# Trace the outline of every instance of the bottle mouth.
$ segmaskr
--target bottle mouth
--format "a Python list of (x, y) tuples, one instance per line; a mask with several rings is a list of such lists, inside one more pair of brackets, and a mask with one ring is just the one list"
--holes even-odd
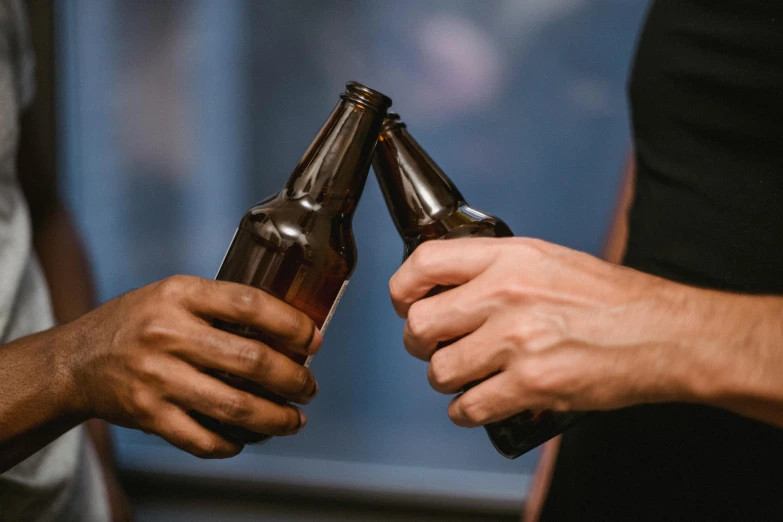
[(346, 91), (341, 94), (341, 98), (366, 106), (371, 109), (380, 112), (386, 111), (392, 104), (392, 100), (388, 97), (381, 93), (354, 81), (351, 81), (346, 84)]
[(382, 126), (382, 131), (388, 131), (399, 128), (406, 128), (406, 123), (402, 122), (398, 113), (394, 112), (389, 112), (384, 119)]

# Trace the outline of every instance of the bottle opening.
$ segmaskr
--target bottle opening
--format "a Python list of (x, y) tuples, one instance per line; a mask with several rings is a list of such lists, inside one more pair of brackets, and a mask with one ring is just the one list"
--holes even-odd
[(384, 111), (392, 105), (392, 100), (388, 97), (381, 93), (354, 81), (351, 81), (346, 84), (346, 90), (340, 97), (368, 107), (376, 111)]
[(406, 123), (402, 122), (398, 113), (394, 112), (389, 112), (383, 122), (382, 127), (382, 132), (390, 130), (397, 128), (406, 128)]

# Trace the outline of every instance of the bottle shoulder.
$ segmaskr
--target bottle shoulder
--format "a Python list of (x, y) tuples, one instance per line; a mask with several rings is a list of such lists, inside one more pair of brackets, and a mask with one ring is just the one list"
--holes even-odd
[(476, 237), (512, 237), (513, 233), (510, 228), (502, 219), (475, 209), (465, 204), (435, 222), (422, 226), (414, 233), (404, 237), (405, 257), (411, 254), (417, 246), (426, 241), (440, 239), (450, 239)]
[(273, 195), (252, 206), (245, 214), (240, 223), (239, 228), (270, 248), (282, 251), (294, 246), (301, 248), (306, 257), (315, 256), (328, 251), (351, 263), (355, 262), (356, 252), (353, 236), (350, 216), (336, 214), (313, 204), (305, 198), (294, 199)]
[(455, 209), (450, 213), (431, 223), (419, 227), (408, 237), (418, 237), (424, 240), (477, 236), (488, 237), (505, 237), (514, 235), (507, 224), (501, 219), (495, 216), (488, 214), (464, 204)]

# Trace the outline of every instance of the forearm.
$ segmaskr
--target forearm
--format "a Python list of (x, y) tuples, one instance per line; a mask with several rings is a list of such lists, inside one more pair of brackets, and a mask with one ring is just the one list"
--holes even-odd
[(0, 351), (0, 465), (0, 473), (10, 468), (87, 418), (87, 414), (81, 403), (78, 390), (74, 384), (66, 359), (71, 350), (69, 335), (61, 329), (54, 329), (19, 339), (2, 347)]
[(675, 371), (687, 395), (685, 399), (727, 409), (741, 415), (783, 428), (783, 297), (737, 295), (713, 291), (689, 289), (682, 292), (693, 292), (693, 297), (683, 297), (680, 323), (688, 359), (686, 364), (679, 364), (680, 371)]

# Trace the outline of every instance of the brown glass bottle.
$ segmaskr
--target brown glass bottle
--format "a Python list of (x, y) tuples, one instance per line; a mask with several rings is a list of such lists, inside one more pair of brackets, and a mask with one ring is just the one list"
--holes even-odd
[[(394, 223), (404, 242), (404, 258), (408, 257), (422, 241), (468, 237), (513, 237), (512, 231), (501, 219), (470, 208), (456, 187), (409, 133), (397, 114), (390, 113), (384, 123), (373, 160), (373, 167)], [(585, 414), (525, 411), (507, 419), (489, 424), (485, 428), (491, 441), (498, 452), (509, 458), (516, 458), (560, 433)], [(441, 287), (433, 293), (447, 290)]]
[[(263, 290), (303, 311), (324, 331), (355, 267), (357, 254), (352, 231), (352, 218), (362, 193), (381, 126), (391, 100), (380, 93), (354, 82), (349, 82), (336, 107), (294, 170), (283, 190), (253, 206), (243, 217), (216, 278), (250, 285)], [(227, 425), (197, 414), (198, 421), (225, 437), (247, 444), (262, 443), (271, 437), (238, 427)], [(216, 320), (213, 325), (226, 331), (258, 340), (278, 349), (299, 363), (307, 365), (309, 358), (282, 350), (274, 339), (251, 327)], [(211, 373), (236, 387), (282, 404), (286, 401), (255, 383), (226, 373)]]

